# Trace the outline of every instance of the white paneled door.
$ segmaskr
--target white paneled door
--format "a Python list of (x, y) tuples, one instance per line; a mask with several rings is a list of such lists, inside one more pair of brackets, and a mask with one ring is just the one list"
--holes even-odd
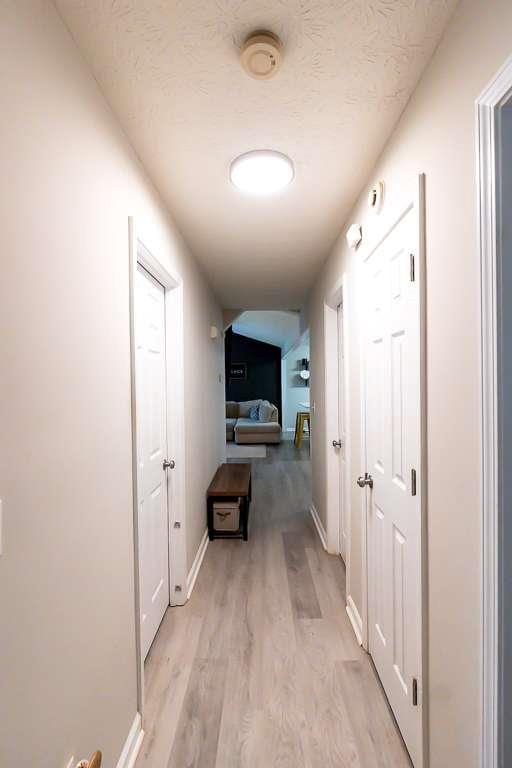
[(365, 304), (365, 407), (367, 478), (358, 480), (368, 497), (368, 603), (369, 649), (414, 764), (418, 768), (422, 765), (422, 690), (421, 669), (422, 594), (421, 581), (422, 546), (421, 485), (421, 350), (420, 321), (419, 218), (416, 206), (412, 206), (365, 262), (363, 269)]
[(169, 603), (169, 554), (167, 480), (163, 464), (167, 454), (166, 407), (165, 306), (165, 289), (138, 264), (136, 279), (135, 304), (136, 382), (138, 488), (138, 516), (141, 646), (141, 656), (145, 659)]
[(340, 304), (337, 309), (338, 351), (338, 432), (340, 445), (338, 452), (339, 461), (340, 501), (340, 539), (339, 543), (340, 553), (345, 563), (348, 547), (348, 499), (349, 490), (347, 484), (347, 447), (346, 414), (345, 369), (344, 320), (343, 304)]

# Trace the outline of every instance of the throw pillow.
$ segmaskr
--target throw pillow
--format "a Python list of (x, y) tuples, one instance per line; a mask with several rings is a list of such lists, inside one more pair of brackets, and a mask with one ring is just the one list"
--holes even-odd
[(273, 406), (267, 401), (262, 401), (259, 407), (259, 421), (262, 422), (266, 422), (266, 423), (270, 422), (273, 411)]
[(259, 405), (255, 405), (250, 408), (249, 415), (250, 420), (258, 421), (259, 417), (259, 410), (260, 406)]

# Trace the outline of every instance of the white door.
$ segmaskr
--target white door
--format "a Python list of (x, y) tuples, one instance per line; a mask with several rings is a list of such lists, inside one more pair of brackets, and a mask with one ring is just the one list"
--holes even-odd
[(365, 400), (367, 469), (373, 481), (373, 488), (366, 486), (368, 505), (368, 599), (369, 649), (414, 764), (418, 768), (422, 765), (422, 723), (421, 638), (422, 601), (421, 578), (421, 480), (420, 301), (418, 251), (419, 239), (418, 210), (413, 206), (366, 261), (363, 270), (363, 289), (366, 297), (365, 318), (366, 395)]
[(339, 461), (340, 503), (340, 539), (339, 544), (341, 557), (346, 561), (346, 555), (348, 547), (347, 514), (348, 508), (348, 496), (346, 454), (347, 439), (346, 426), (346, 410), (345, 371), (344, 328), (343, 304), (340, 304), (337, 309), (338, 347), (338, 431), (340, 446), (338, 452)]
[(163, 464), (167, 454), (166, 405), (165, 312), (165, 289), (138, 264), (136, 279), (135, 306), (136, 372), (137, 449), (138, 469), (138, 517), (140, 596), (141, 652), (143, 660), (147, 654), (169, 603), (169, 554), (167, 480)]

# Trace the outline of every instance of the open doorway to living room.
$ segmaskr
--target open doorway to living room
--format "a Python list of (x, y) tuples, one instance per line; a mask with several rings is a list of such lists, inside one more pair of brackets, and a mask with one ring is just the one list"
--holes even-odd
[(301, 335), (299, 313), (294, 311), (252, 311), (240, 312), (226, 330), (225, 340), (226, 450), (228, 458), (265, 458), (269, 445), (276, 445), (287, 439), (293, 439), (299, 448), (304, 435), (309, 438), (309, 340), (307, 334)]

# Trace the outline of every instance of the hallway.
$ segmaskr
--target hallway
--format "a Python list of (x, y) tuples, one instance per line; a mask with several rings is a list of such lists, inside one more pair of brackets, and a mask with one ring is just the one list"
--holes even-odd
[(406, 768), (410, 763), (368, 657), (358, 646), (344, 608), (344, 570), (339, 558), (325, 554), (309, 514), (311, 472), (307, 444), (298, 451), (287, 440), (278, 446), (269, 446), (267, 458), (253, 460), (253, 501), (251, 506), (249, 543), (218, 540), (210, 543), (192, 598), (184, 608), (169, 608), (146, 663), (145, 739), (135, 768), (302, 768)]

